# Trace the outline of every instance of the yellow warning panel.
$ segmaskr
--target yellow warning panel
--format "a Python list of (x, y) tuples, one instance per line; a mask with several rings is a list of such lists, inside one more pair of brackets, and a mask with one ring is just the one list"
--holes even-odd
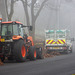
[(1, 42), (5, 42), (5, 39), (1, 39)]

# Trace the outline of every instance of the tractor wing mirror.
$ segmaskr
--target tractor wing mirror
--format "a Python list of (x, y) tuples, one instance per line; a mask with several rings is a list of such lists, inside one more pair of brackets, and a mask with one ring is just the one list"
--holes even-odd
[(32, 26), (30, 26), (29, 29), (30, 30), (32, 31)]
[(27, 26), (23, 25), (22, 27), (28, 27), (30, 31), (31, 30), (32, 32), (32, 26)]

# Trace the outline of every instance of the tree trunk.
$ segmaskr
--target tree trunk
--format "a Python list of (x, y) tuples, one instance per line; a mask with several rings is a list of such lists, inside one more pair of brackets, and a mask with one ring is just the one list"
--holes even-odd
[(0, 12), (1, 14), (0, 15), (2, 15), (2, 19), (3, 21), (7, 21), (8, 20), (7, 17), (5, 4), (5, 0), (0, 0)]
[[(34, 15), (34, 4), (35, 4), (37, 0), (31, 0), (31, 24), (33, 28), (31, 32), (30, 30), (29, 33), (33, 38), (34, 42), (35, 40), (35, 23), (37, 19), (37, 18), (39, 15), (44, 5), (48, 0), (44, 0), (41, 5), (41, 6), (36, 15)], [(28, 7), (27, 2), (27, 0), (21, 0), (23, 4), (24, 9), (26, 16), (27, 26), (31, 25), (30, 24), (29, 16), (28, 12), (28, 8), (26, 7)]]
[(12, 16), (10, 14), (8, 17), (8, 21), (11, 21), (12, 20)]
[(32, 33), (33, 40), (35, 41), (35, 22), (34, 9), (34, 5), (36, 1), (34, 0), (32, 0), (31, 7), (31, 23), (33, 28)]
[[(30, 26), (30, 21), (29, 17), (27, 4), (27, 0), (25, 0), (25, 2), (22, 0), (21, 0), (23, 5), (26, 16), (26, 22), (27, 26)], [(32, 36), (31, 33), (31, 32), (28, 27), (29, 35)]]
[(14, 0), (11, 0), (11, 4), (10, 13), (8, 16), (8, 21), (11, 21), (14, 11), (14, 2), (15, 4)]

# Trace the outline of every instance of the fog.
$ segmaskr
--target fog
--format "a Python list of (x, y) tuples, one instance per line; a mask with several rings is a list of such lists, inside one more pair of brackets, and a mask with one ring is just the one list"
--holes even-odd
[[(75, 29), (74, 31), (75, 25), (75, 16), (74, 18), (75, 14), (75, 0), (49, 0), (44, 6), (37, 19), (35, 25), (35, 29), (36, 27), (35, 31), (36, 37), (41, 39), (42, 37), (44, 40), (45, 34), (45, 30), (48, 29), (54, 29), (52, 30), (57, 29), (69, 29), (71, 32), (71, 36), (74, 37), (75, 37), (75, 33), (74, 35)], [(14, 8), (14, 13), (12, 19), (13, 20), (17, 20), (21, 22), (26, 25), (26, 20), (25, 16), (26, 16), (24, 13), (24, 9), (22, 4), (21, 1), (19, 1), (15, 3)], [(38, 0), (39, 6), (41, 4), (43, 0)], [(1, 12), (5, 11), (4, 12), (6, 11), (2, 10), (1, 9), (3, 8), (5, 7), (1, 6), (2, 8), (0, 8), (0, 13)], [(34, 11), (36, 12), (35, 13), (39, 10), (38, 9)], [(30, 9), (28, 8), (29, 13), (30, 11)], [(3, 13), (2, 16), (4, 17)], [(31, 14), (30, 15), (31, 17)]]
[[(61, 2), (60, 9), (58, 11), (52, 10), (47, 8), (43, 9), (38, 19), (36, 24), (38, 25), (36, 25), (37, 29), (39, 29), (39, 31), (43, 34), (44, 34), (44, 30), (47, 29), (69, 29), (71, 32), (71, 36), (74, 37), (75, 37), (74, 31), (75, 33), (74, 29), (75, 27), (74, 23), (75, 25), (75, 16), (74, 18), (75, 12), (74, 3), (67, 3), (62, 0)], [(39, 26), (39, 25), (43, 25), (42, 26), (40, 29)], [(58, 24), (59, 21), (59, 26)], [(40, 20), (41, 18), (41, 22)], [(58, 13), (59, 13), (59, 14), (58, 15)], [(41, 16), (41, 14), (42, 14), (42, 15)]]

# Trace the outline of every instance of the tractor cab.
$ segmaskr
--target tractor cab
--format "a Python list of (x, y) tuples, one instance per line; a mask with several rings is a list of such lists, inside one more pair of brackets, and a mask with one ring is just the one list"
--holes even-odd
[(23, 24), (17, 21), (12, 21), (4, 22), (0, 21), (0, 34), (2, 41), (5, 40), (19, 40), (21, 37), (23, 39), (25, 33), (24, 33), (23, 29), (24, 27), (28, 27), (30, 31), (31, 29), (32, 31), (32, 26), (23, 26)]
[(8, 40), (12, 39), (12, 37), (16, 35), (17, 36), (22, 36), (23, 38), (23, 26), (20, 22), (14, 21), (16, 22), (12, 21), (9, 21), (11, 22), (2, 22), (0, 28), (0, 34), (1, 38), (5, 38), (3, 39)]

